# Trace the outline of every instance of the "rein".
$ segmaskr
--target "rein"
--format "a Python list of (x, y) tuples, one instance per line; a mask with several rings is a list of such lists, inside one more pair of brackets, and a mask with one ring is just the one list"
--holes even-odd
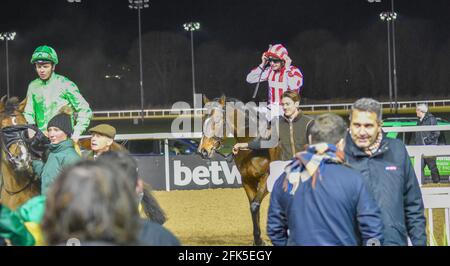
[(21, 189), (17, 191), (14, 191), (14, 192), (7, 189), (4, 185), (4, 179), (2, 175), (2, 184), (1, 189), (5, 190), (5, 191), (8, 195), (13, 196), (22, 192), (29, 188), (31, 185), (35, 180), (31, 178), (29, 178), (29, 180), (27, 184)]
[[(28, 129), (34, 130), (36, 133), (38, 129), (35, 125), (15, 125), (0, 129), (0, 145), (2, 150), (6, 156), (6, 161), (14, 168), (16, 156), (15, 156), (9, 151), (9, 147), (13, 144), (24, 144), (27, 148), (27, 150), (30, 150), (30, 144), (34, 138), (29, 138), (28, 133)], [(18, 194), (24, 191), (30, 187), (35, 180), (34, 178), (27, 178), (29, 179), (27, 183), (24, 187), (17, 191), (11, 191), (5, 187), (4, 178), (2, 174), (2, 184), (1, 189), (3, 189), (11, 196)]]
[[(228, 163), (231, 163), (234, 159), (235, 155), (231, 152), (227, 154), (222, 153), (220, 150), (223, 146), (222, 144), (224, 141), (224, 137), (220, 137), (214, 136), (214, 140), (220, 144), (216, 149), (215, 147), (215, 153), (219, 155), (225, 159)], [(214, 109), (221, 112), (222, 114), (226, 112), (225, 111), (223, 107), (219, 108), (217, 106), (212, 108)], [(224, 122), (225, 126), (229, 127), (231, 125), (229, 125), (225, 122)], [(226, 121), (226, 118), (222, 118), (225, 120), (223, 121)]]
[(229, 163), (231, 163), (232, 162), (234, 158), (234, 154), (232, 152), (226, 155), (221, 152), (218, 150), (216, 150), (216, 153), (221, 156), (224, 157), (225, 160)]
[(8, 161), (13, 164), (13, 161), (14, 155), (9, 151), (9, 147), (13, 144), (23, 142), (28, 148), (30, 141), (26, 130), (30, 129), (36, 131), (35, 125), (16, 125), (12, 126), (6, 127), (0, 130), (0, 137), (1, 141), (0, 143), (2, 150), (6, 153)]

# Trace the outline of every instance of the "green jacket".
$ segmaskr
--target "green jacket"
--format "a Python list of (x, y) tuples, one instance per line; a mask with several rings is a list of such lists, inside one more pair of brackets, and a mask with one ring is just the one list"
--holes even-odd
[[(78, 138), (86, 129), (89, 126), (92, 115), (92, 111), (89, 105), (83, 97), (75, 83), (74, 83), (67, 78), (54, 72), (48, 81), (44, 81), (38, 78), (30, 83), (27, 92), (27, 103), (24, 112), (25, 118), (29, 124), (36, 124), (41, 131), (46, 131), (48, 122), (60, 111), (61, 107), (68, 105), (77, 113), (77, 117), (74, 129), (74, 137)], [(72, 116), (72, 124), (74, 122)]]
[(23, 205), (16, 209), (16, 213), (20, 218), (26, 227), (33, 237), (35, 242), (34, 245), (39, 246), (44, 246), (46, 245), (42, 231), (41, 226), (45, 211), (46, 197), (47, 196), (41, 195), (34, 197), (27, 201)]
[(36, 223), (41, 224), (44, 215), (45, 209), (46, 196), (44, 195), (38, 195), (40, 196), (33, 197), (18, 208), (17, 207), (16, 212), (23, 222), (32, 222)]
[(48, 158), (45, 164), (40, 160), (33, 160), (33, 169), (36, 174), (41, 177), (41, 193), (45, 196), (49, 187), (60, 173), (64, 167), (70, 166), (75, 163), (81, 159), (77, 152), (75, 151), (73, 141), (70, 139), (64, 141), (57, 144), (49, 144), (49, 153)]
[(0, 205), (0, 237), (5, 239), (9, 239), (13, 245), (18, 246), (30, 246), (34, 245), (35, 241), (33, 237), (20, 219), (18, 215), (7, 208), (7, 207)]

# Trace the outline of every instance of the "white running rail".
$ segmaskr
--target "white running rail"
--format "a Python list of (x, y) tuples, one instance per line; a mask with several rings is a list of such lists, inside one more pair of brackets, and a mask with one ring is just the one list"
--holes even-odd
[(434, 233), (434, 220), (432, 219), (433, 215), (433, 209), (444, 209), (444, 222), (446, 227), (444, 229), (446, 233), (447, 243), (450, 243), (450, 187), (441, 187), (437, 188), (422, 188), (422, 195), (425, 208), (428, 213), (428, 217), (427, 221), (429, 233), (428, 235), (430, 239), (430, 244), (435, 245), (440, 243), (433, 243), (435, 238)]
[[(206, 108), (200, 108), (194, 109), (149, 109), (143, 111), (145, 117), (168, 117), (176, 115), (202, 115)], [(109, 111), (93, 111), (94, 118), (98, 119), (103, 118), (129, 118), (127, 119), (138, 118), (141, 116), (141, 110), (111, 110)], [(337, 110), (350, 110), (353, 103), (343, 103), (339, 104), (323, 104), (301, 105), (302, 111), (322, 111), (326, 110), (330, 111)], [(426, 103), (430, 107), (450, 107), (450, 99), (444, 99), (440, 100), (412, 101), (402, 101), (398, 102), (399, 109), (406, 108), (414, 108), (419, 103)], [(393, 103), (387, 102), (382, 102), (382, 108), (393, 108)]]

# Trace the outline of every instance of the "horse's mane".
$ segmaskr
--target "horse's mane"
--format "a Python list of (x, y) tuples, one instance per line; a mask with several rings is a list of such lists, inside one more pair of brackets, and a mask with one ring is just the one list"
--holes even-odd
[[(245, 129), (248, 129), (249, 127), (249, 110), (247, 110), (245, 105), (246, 105), (243, 101), (236, 98), (230, 97), (228, 97), (222, 96), (225, 97), (225, 104), (229, 102), (235, 104), (236, 110), (237, 110), (244, 114), (245, 120)], [(219, 97), (218, 98), (215, 98), (211, 101), (219, 102), (223, 98)], [(256, 117), (252, 116), (250, 116), (250, 117), (254, 123), (255, 121)], [(239, 103), (242, 103), (242, 105), (239, 105)]]
[(9, 116), (14, 114), (14, 113), (19, 107), (20, 102), (18, 98), (16, 97), (12, 97), (7, 100), (5, 104), (5, 109), (4, 111), (5, 115)]
[[(236, 98), (228, 97), (226, 97), (225, 100), (225, 104), (231, 102), (229, 103), (237, 104), (242, 103), (242, 105), (238, 105), (236, 106), (240, 108), (235, 108), (240, 111), (245, 111), (245, 104), (244, 102)], [(214, 97), (213, 102), (220, 102), (221, 100), (221, 98), (215, 98)]]
[[(227, 102), (231, 102), (235, 103), (242, 102), (242, 101), (236, 98), (230, 97), (225, 97), (225, 101)], [(217, 98), (214, 98), (213, 101), (217, 101), (217, 102), (221, 100), (221, 97)]]

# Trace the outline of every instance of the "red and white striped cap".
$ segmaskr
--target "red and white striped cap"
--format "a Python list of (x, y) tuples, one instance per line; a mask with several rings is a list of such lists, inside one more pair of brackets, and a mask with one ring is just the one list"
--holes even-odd
[(284, 59), (284, 55), (288, 55), (288, 52), (286, 48), (281, 44), (275, 44), (274, 46), (273, 44), (265, 54), (265, 56), (269, 57), (273, 57), (277, 58), (285, 60)]

